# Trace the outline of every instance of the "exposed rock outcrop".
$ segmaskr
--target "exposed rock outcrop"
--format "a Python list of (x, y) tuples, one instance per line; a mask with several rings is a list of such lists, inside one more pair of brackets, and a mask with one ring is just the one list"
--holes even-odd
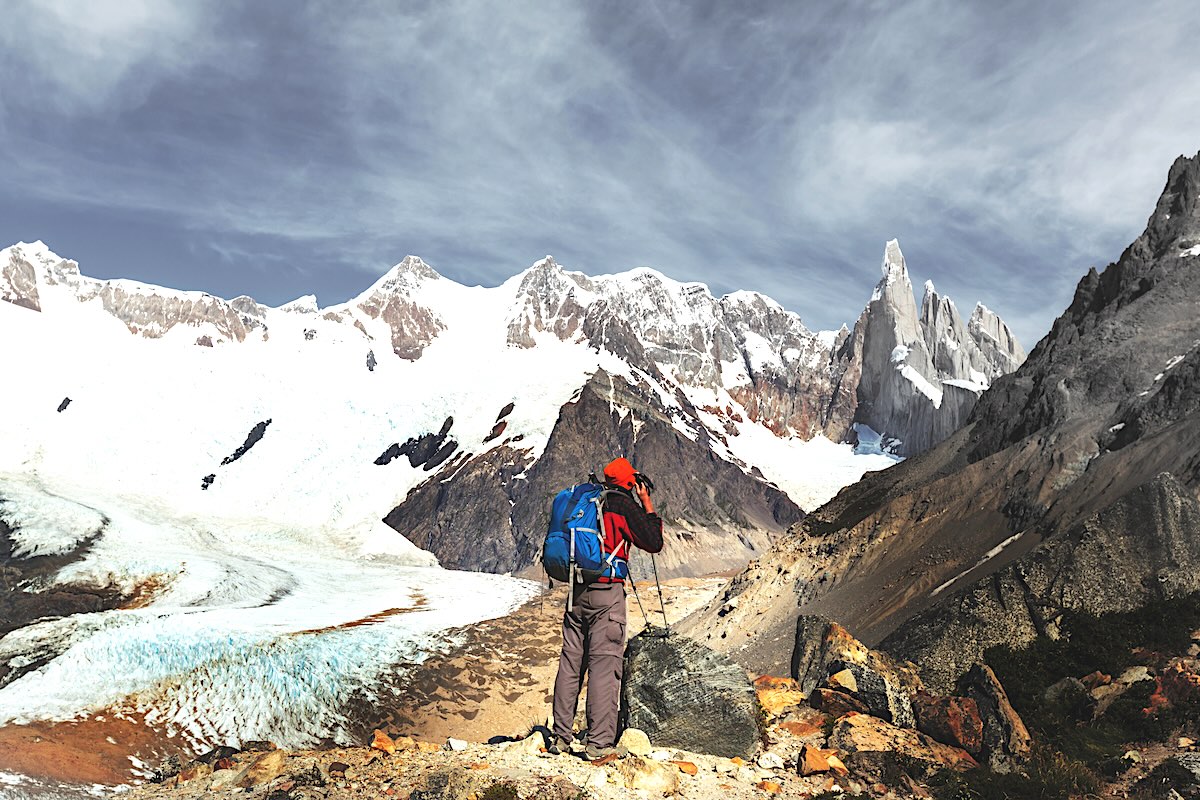
[(863, 704), (869, 713), (901, 727), (916, 727), (911, 697), (924, 688), (915, 666), (898, 662), (886, 654), (869, 649), (838, 624), (816, 616), (802, 615), (797, 621), (796, 640), (793, 658), (792, 672), (804, 693), (811, 693), (842, 671), (849, 673), (849, 679), (836, 687)]
[(36, 275), (33, 265), (24, 253), (14, 248), (9, 251), (7, 260), (0, 264), (0, 299), (34, 311), (41, 311), (40, 299), (37, 288)]
[[(656, 562), (662, 576), (705, 574), (735, 567), (769, 546), (769, 538), (800, 518), (802, 513), (782, 491), (715, 457), (705, 443), (708, 431), (675, 407), (666, 407), (649, 386), (636, 386), (600, 371), (588, 382), (577, 400), (564, 406), (543, 454), (534, 462), (529, 451), (513, 441), (458, 462), (412, 491), (405, 502), (388, 514), (384, 521), (419, 546), (433, 552), (445, 567), (501, 572), (531, 568), (537, 575), (550, 498), (567, 482), (586, 480), (588, 470), (599, 470), (616, 453), (627, 453), (643, 472), (654, 477), (661, 499), (656, 510), (668, 522), (669, 543)], [(650, 563), (635, 551), (631, 566), (635, 576), (649, 574)], [(695, 440), (680, 432), (689, 423), (695, 425)]]
[(420, 357), (425, 347), (446, 327), (438, 315), (414, 296), (425, 282), (441, 280), (441, 276), (416, 256), (407, 256), (357, 300), (357, 307), (370, 318), (382, 320), (390, 328), (392, 351), (400, 358), (414, 360)]
[(921, 664), (924, 678), (940, 691), (948, 691), (956, 679), (994, 644), (1021, 646), (1041, 634), (1057, 632), (1057, 621), (1065, 609), (1095, 614), (1134, 610), (1154, 600), (1181, 597), (1200, 590), (1200, 506), (1193, 494), (1166, 472), (1066, 532), (1045, 538), (1033, 551), (991, 575), (989, 579), (948, 597), (946, 601), (920, 614), (879, 645), (887, 651)]
[(1032, 739), (1022, 720), (1012, 707), (1004, 689), (990, 668), (983, 664), (976, 664), (965, 674), (964, 681), (966, 696), (975, 702), (982, 721), (982, 751), (987, 764), (996, 772), (1010, 772), (1018, 769), (1027, 761), (1031, 751)]
[(622, 689), (621, 726), (642, 729), (656, 744), (729, 757), (749, 758), (759, 746), (761, 736), (759, 707), (756, 694), (743, 669), (725, 657), (682, 636), (658, 636), (656, 631), (647, 631), (633, 638), (628, 644)]
[(981, 393), (990, 385), (991, 381), (1019, 367), (1026, 355), (1003, 321), (979, 304), (968, 325), (964, 325), (952, 300), (938, 294), (932, 283), (927, 281), (919, 317), (906, 264), (896, 240), (887, 243), (882, 266), (883, 276), (851, 335), (861, 363), (861, 377), (858, 384), (855, 420), (898, 442), (896, 451), (907, 456), (919, 453), (944, 440), (967, 419)]
[(272, 419), (266, 419), (255, 424), (248, 434), (244, 443), (237, 448), (232, 454), (221, 461), (221, 466), (226, 466), (240, 459), (256, 444), (262, 439), (268, 426), (272, 423)]

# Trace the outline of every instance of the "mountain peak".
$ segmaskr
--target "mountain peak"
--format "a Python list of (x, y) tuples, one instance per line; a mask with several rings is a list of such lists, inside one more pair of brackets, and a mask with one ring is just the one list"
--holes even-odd
[(440, 280), (442, 276), (429, 266), (419, 256), (407, 255), (402, 260), (381, 277), (352, 303), (360, 302), (379, 294), (411, 294), (427, 281)]
[(279, 306), (279, 310), (287, 312), (312, 314), (318, 312), (317, 297), (311, 293), (297, 298), (289, 302)]
[(12, 246), (12, 249), (19, 251), (27, 257), (42, 260), (51, 260), (56, 262), (63, 259), (56, 254), (41, 240), (37, 240), (33, 242), (18, 242)]
[(907, 281), (908, 275), (904, 258), (897, 239), (887, 241), (882, 266), (882, 273), (888, 284), (901, 277)]
[(1196, 255), (1191, 250), (1200, 243), (1200, 152), (1194, 157), (1179, 156), (1170, 168), (1166, 184), (1147, 225), (1146, 240), (1151, 252), (1157, 257), (1169, 254)]

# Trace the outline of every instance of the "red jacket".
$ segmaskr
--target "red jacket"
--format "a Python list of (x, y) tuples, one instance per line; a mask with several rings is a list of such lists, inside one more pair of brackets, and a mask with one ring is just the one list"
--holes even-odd
[[(621, 546), (620, 556), (628, 559), (630, 544), (650, 553), (659, 553), (663, 546), (661, 518), (655, 513), (647, 513), (629, 490), (606, 483), (610, 493), (605, 496), (604, 509), (605, 553), (611, 553), (622, 540), (629, 543)], [(600, 577), (597, 582), (602, 583), (622, 582), (620, 578)]]

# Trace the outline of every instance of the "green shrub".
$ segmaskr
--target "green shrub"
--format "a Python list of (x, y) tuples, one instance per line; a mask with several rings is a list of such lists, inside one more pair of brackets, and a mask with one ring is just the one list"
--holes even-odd
[(930, 786), (937, 800), (1040, 800), (1064, 800), (1084, 794), (1095, 792), (1099, 785), (1097, 777), (1083, 765), (1048, 747), (1035, 745), (1027, 769), (1027, 774), (1015, 773), (999, 773), (983, 768), (962, 772), (943, 770), (931, 779)]
[(1136, 683), (1096, 721), (1091, 720), (1091, 700), (1082, 692), (1065, 691), (1052, 703), (1043, 699), (1047, 688), (1065, 677), (1079, 678), (1098, 670), (1114, 676), (1145, 659), (1133, 656), (1135, 648), (1172, 655), (1184, 652), (1190, 641), (1190, 632), (1200, 626), (1200, 592), (1181, 598), (1154, 602), (1136, 611), (1093, 615), (1070, 611), (1063, 613), (1059, 640), (1041, 636), (1019, 651), (1002, 645), (988, 649), (984, 657), (1004, 686), (1013, 705), (1037, 740), (1052, 746), (1073, 761), (1110, 775), (1120, 769), (1120, 756), (1127, 742), (1161, 740), (1182, 724), (1200, 719), (1200, 702), (1151, 714), (1143, 714), (1155, 685), (1151, 682)]

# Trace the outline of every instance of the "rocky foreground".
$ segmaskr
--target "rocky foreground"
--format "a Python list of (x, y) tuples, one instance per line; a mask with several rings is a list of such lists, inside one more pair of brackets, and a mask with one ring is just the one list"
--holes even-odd
[[(241, 751), (220, 747), (187, 764), (172, 758), (157, 767), (150, 782), (124, 795), (132, 800), (151, 797), (196, 798), (235, 796), (289, 800), (395, 797), (407, 800), (547, 800), (679, 798), (859, 797), (870, 798), (1081, 797), (1200, 798), (1200, 753), (1196, 749), (1200, 683), (1200, 631), (1193, 632), (1187, 655), (1170, 656), (1148, 651), (1133, 654), (1141, 663), (1115, 676), (1099, 672), (1059, 680), (1041, 693), (1035, 727), (1027, 727), (991, 668), (980, 663), (958, 684), (959, 696), (939, 696), (925, 692), (914, 669), (856, 641), (841, 626), (811, 618), (800, 623), (822, 629), (809, 637), (818, 644), (798, 657), (798, 679), (763, 676), (733, 687), (717, 664), (682, 675), (663, 661), (713, 658), (691, 640), (646, 633), (632, 641), (624, 698), (629, 723), (614, 754), (590, 763), (575, 753), (550, 754), (546, 748), (548, 732), (540, 727), (476, 744), (460, 740), (424, 741), (380, 729), (360, 747), (288, 752), (258, 742)], [(1159, 739), (1108, 743), (1115, 756), (1093, 773), (1048, 744), (1045, 709), (1069, 708), (1073, 717), (1053, 724), (1160, 733)], [(706, 729), (703, 719), (716, 719), (711, 708), (667, 702), (656, 709), (633, 698), (666, 694), (679, 682), (691, 693), (713, 691), (726, 711)], [(655, 651), (659, 667), (646, 666), (637, 654)], [(1131, 713), (1138, 723), (1114, 728)], [(641, 729), (659, 725), (653, 741)]]

